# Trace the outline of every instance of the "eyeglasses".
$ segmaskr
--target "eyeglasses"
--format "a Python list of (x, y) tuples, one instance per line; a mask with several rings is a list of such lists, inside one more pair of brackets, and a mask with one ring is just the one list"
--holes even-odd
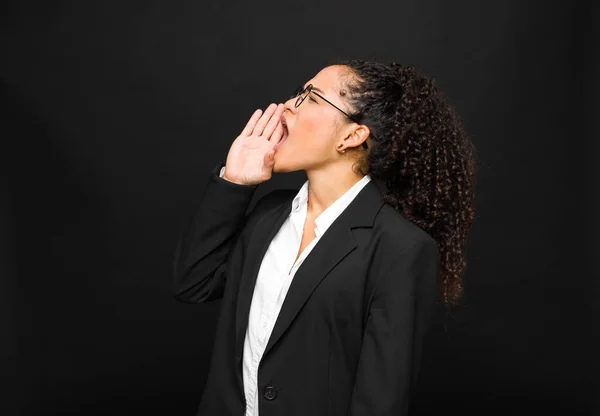
[[(324, 101), (331, 105), (348, 117), (351, 121), (356, 122), (351, 116), (331, 102), (313, 90), (313, 85), (309, 84), (306, 88), (299, 86), (294, 93), (291, 98), (295, 98), (298, 97), (295, 103), (296, 108), (300, 106), (310, 93), (314, 94)], [(369, 148), (365, 140), (362, 145), (365, 149)]]

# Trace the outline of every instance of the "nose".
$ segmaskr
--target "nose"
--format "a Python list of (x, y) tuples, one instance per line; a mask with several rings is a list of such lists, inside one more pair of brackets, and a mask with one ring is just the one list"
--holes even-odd
[(295, 104), (296, 98), (289, 98), (288, 100), (284, 102), (284, 108), (285, 106), (284, 113), (287, 110), (294, 114), (296, 113), (297, 109), (295, 106)]

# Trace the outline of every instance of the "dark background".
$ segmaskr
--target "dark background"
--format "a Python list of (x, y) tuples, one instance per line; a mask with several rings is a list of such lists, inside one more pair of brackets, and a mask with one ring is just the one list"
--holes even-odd
[[(469, 242), (469, 263), (464, 304), (447, 312), (440, 307), (426, 345), (422, 375), (413, 408), (415, 414), (597, 414), (598, 375), (598, 265), (591, 262), (598, 250), (598, 118), (599, 78), (598, 7), (589, 2), (480, 1), (315, 2), (182, 1), (6, 2), (2, 3), (0, 77), (2, 93), (1, 131), (0, 266), (1, 378), (0, 415), (88, 415), (195, 414), (208, 368), (218, 304), (184, 305), (170, 297), (172, 261), (177, 235), (198, 205), (211, 168), (222, 159), (254, 110), (286, 99), (296, 86), (310, 79), (333, 58), (357, 57), (411, 64), (436, 78), (462, 116), (479, 153), (476, 219)], [(303, 172), (280, 174), (260, 187), (256, 197), (276, 187), (300, 186), (305, 179)]]

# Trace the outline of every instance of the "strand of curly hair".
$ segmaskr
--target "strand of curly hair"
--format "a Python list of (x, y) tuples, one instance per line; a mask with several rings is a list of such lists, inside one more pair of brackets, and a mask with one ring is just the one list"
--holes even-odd
[(384, 195), (384, 200), (429, 234), (436, 240), (440, 254), (441, 267), (439, 276), (441, 295), (445, 305), (457, 304), (464, 293), (462, 275), (467, 266), (466, 257), (466, 242), (468, 233), (475, 217), (474, 200), (474, 185), (476, 166), (476, 153), (473, 145), (467, 136), (460, 120), (454, 109), (437, 89), (434, 79), (422, 75), (413, 67), (354, 59), (337, 62), (349, 69), (351, 77), (345, 77), (341, 91), (353, 108), (352, 118), (368, 126), (371, 132), (369, 151), (361, 162), (361, 170), (386, 183), (389, 191)]

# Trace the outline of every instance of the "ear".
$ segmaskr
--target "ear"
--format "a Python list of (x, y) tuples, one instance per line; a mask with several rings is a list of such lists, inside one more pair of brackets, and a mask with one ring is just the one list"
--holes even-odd
[(348, 147), (356, 147), (361, 146), (362, 143), (367, 140), (370, 134), (369, 128), (365, 125), (359, 125), (353, 129), (349, 135), (345, 138), (345, 142)]

